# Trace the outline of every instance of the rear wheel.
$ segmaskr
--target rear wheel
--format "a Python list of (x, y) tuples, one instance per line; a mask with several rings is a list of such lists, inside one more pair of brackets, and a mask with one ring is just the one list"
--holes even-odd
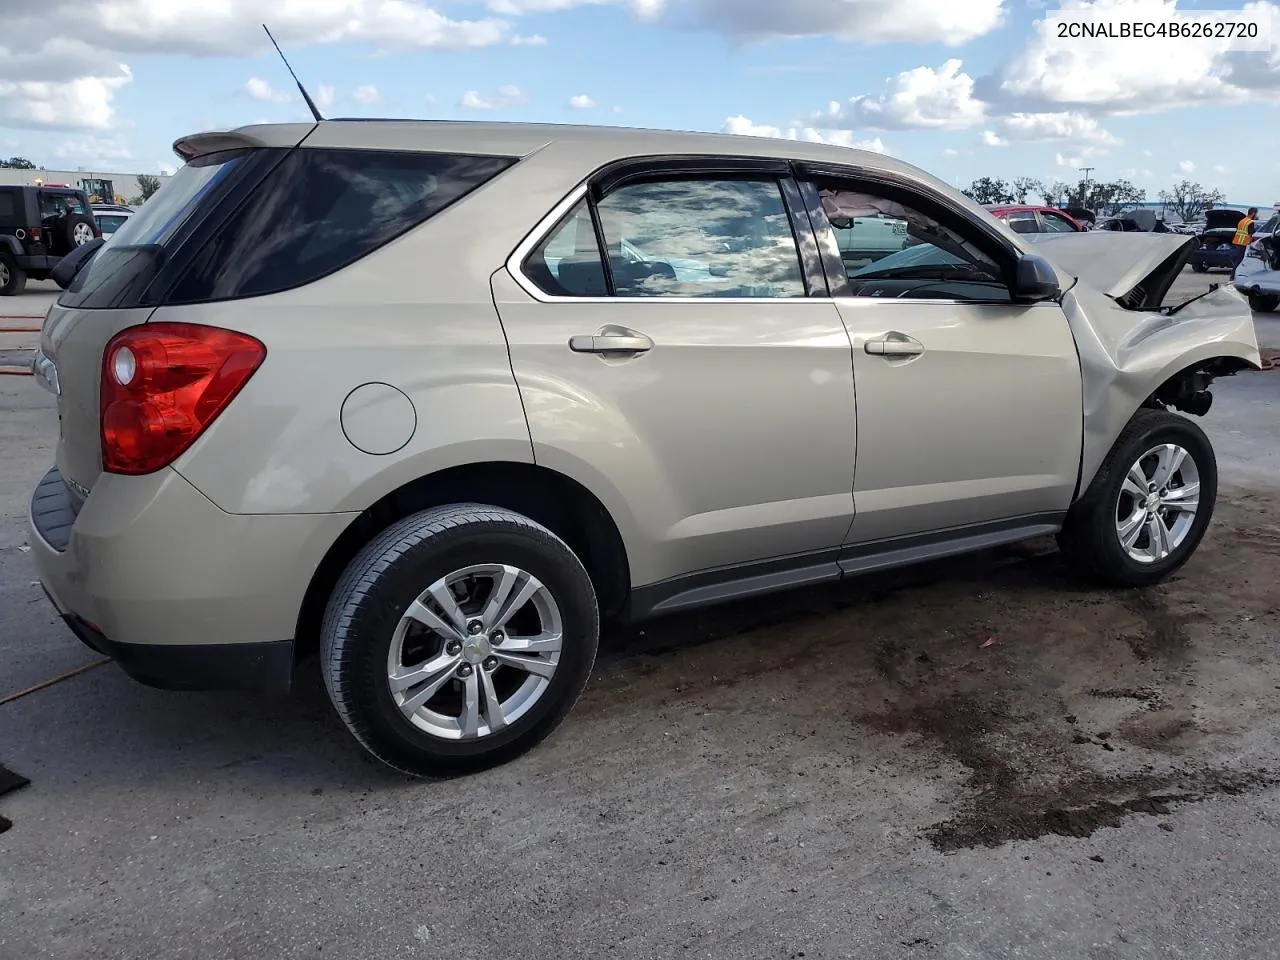
[(1251, 309), (1258, 312), (1273, 312), (1280, 304), (1280, 296), (1272, 294), (1265, 294), (1255, 291), (1248, 294), (1248, 301)]
[(1217, 492), (1216, 458), (1208, 438), (1200, 428), (1185, 417), (1162, 411), (1141, 410), (1122, 432), (1084, 496), (1072, 506), (1058, 540), (1069, 567), (1086, 578), (1113, 586), (1135, 587), (1156, 584), (1187, 562), (1198, 546), (1211, 519)]
[(567, 545), (548, 529), (521, 515), (497, 507), (469, 504), (429, 509), (398, 522), (376, 538), (349, 564), (328, 605), (322, 628), (321, 663), (329, 695), (345, 725), (370, 754), (391, 767), (416, 776), (453, 776), (477, 771), (514, 759), (548, 736), (567, 715), (586, 685), (596, 654), (600, 624), (595, 593), (584, 567)]
[(1191, 265), (1193, 271), (1197, 273), (1203, 273), (1207, 272), (1207, 268), (1204, 264), (1197, 262), (1193, 261)]
[(13, 296), (23, 293), (27, 280), (27, 275), (17, 264), (12, 255), (7, 252), (0, 251), (0, 296)]

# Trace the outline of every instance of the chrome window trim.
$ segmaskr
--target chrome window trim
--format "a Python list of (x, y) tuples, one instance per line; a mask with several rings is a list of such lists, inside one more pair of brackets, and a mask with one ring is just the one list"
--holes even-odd
[(870, 301), (884, 305), (895, 304), (901, 305), (940, 304), (955, 306), (972, 306), (989, 305), (1027, 308), (1031, 307), (1060, 306), (1054, 301), (1043, 301), (1031, 304), (999, 301), (918, 298), (908, 299), (842, 296), (752, 297), (644, 297), (626, 296), (578, 297), (549, 294), (541, 289), (523, 272), (522, 264), (569, 212), (588, 195), (590, 183), (589, 179), (578, 184), (541, 218), (507, 258), (504, 265), (518, 286), (535, 301), (552, 304), (568, 304), (645, 303), (654, 305), (669, 304), (787, 304), (834, 303), (838, 300), (858, 302)]

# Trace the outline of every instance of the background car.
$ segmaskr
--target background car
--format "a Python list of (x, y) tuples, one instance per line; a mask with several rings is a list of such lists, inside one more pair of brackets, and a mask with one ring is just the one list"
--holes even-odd
[(108, 204), (94, 204), (91, 209), (104, 239), (109, 239), (135, 212), (133, 208), (126, 205)]
[(1058, 208), (1040, 205), (986, 205), (987, 210), (994, 216), (1005, 221), (1015, 233), (1048, 233), (1079, 232), (1085, 229), (1083, 225), (1069, 214)]
[(0, 185), (0, 296), (11, 296), (23, 292), (27, 279), (46, 280), (63, 257), (71, 251), (100, 237), (102, 233), (92, 214), (88, 195), (82, 190), (63, 186)]
[(1243, 251), (1232, 243), (1239, 221), (1245, 217), (1245, 211), (1223, 208), (1215, 208), (1204, 212), (1204, 227), (1196, 236), (1196, 246), (1189, 261), (1193, 270), (1202, 273), (1212, 269), (1234, 270), (1241, 258)]

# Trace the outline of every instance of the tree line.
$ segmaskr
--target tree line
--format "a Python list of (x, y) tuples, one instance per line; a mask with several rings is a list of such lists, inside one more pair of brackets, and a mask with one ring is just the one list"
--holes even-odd
[[(1146, 201), (1146, 191), (1125, 178), (1109, 181), (1082, 179), (1073, 185), (1057, 180), (1049, 184), (1036, 178), (1018, 177), (1008, 180), (1002, 178), (980, 177), (962, 191), (979, 204), (1025, 204), (1031, 196), (1039, 196), (1046, 205), (1059, 208), (1076, 207), (1087, 209), (1101, 216), (1114, 215), (1127, 207)], [(1158, 191), (1157, 198), (1170, 211), (1183, 220), (1193, 220), (1209, 209), (1224, 202), (1226, 197), (1220, 190), (1207, 188), (1199, 183), (1184, 179), (1169, 190)]]

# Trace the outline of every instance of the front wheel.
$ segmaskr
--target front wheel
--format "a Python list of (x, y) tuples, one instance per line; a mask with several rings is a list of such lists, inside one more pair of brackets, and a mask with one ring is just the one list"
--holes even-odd
[(328, 693), (342, 721), (368, 752), (387, 765), (414, 776), (451, 776), (474, 772), (511, 760), (546, 738), (567, 715), (585, 687), (595, 659), (599, 633), (597, 600), (590, 578), (574, 552), (554, 533), (524, 516), (492, 506), (469, 504), (429, 509), (399, 521), (375, 538), (349, 565), (328, 604), (322, 628), (321, 664)]
[(1112, 586), (1137, 587), (1156, 584), (1187, 562), (1199, 544), (1210, 522), (1217, 494), (1216, 456), (1205, 433), (1186, 417), (1162, 411), (1141, 410), (1119, 436), (1084, 496), (1072, 506), (1058, 540), (1068, 566), (1083, 577)]

